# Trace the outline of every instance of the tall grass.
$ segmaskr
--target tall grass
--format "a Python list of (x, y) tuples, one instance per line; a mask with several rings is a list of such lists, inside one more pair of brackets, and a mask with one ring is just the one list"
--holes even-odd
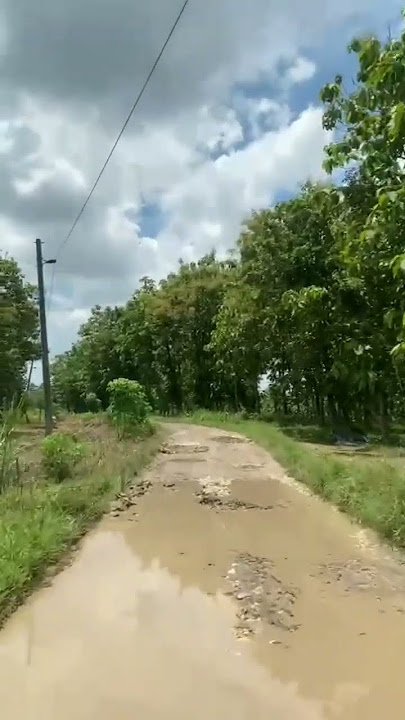
[(18, 463), (16, 442), (13, 434), (19, 419), (20, 413), (18, 406), (12, 406), (2, 411), (0, 415), (0, 493), (17, 482), (18, 478)]

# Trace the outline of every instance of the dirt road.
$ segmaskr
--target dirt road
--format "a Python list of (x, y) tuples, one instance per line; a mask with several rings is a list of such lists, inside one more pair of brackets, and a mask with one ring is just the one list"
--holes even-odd
[(3, 720), (134, 720), (231, 718), (235, 720), (298, 720), (403, 718), (405, 702), (405, 571), (398, 559), (371, 543), (359, 528), (290, 481), (267, 453), (244, 439), (211, 429), (175, 426), (166, 447), (139, 488), (122, 497), (95, 532), (88, 536), (72, 564), (14, 615), (0, 634), (0, 707)]

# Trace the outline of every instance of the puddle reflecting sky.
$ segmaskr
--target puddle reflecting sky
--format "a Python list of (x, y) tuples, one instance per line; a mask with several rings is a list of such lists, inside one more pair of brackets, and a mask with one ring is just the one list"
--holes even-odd
[(298, 699), (295, 688), (282, 685), (254, 660), (245, 644), (236, 642), (232, 631), (233, 613), (225, 598), (207, 596), (196, 588), (183, 588), (179, 579), (170, 575), (156, 560), (146, 568), (118, 532), (98, 532), (89, 537), (74, 564), (57, 578), (53, 586), (37, 593), (30, 604), (17, 613), (0, 636), (0, 699), (3, 718), (16, 720), (25, 717), (33, 720), (100, 719), (204, 718), (230, 717), (234, 719), (265, 718), (320, 720), (323, 716), (317, 704)]

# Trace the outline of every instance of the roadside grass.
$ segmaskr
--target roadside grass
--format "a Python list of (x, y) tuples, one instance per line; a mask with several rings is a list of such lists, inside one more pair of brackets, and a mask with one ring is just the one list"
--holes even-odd
[[(294, 439), (315, 444), (328, 446), (332, 445), (334, 433), (330, 425), (306, 421), (305, 418), (277, 417), (267, 418), (264, 416), (258, 418), (263, 421), (268, 421), (275, 424), (281, 428), (285, 434)], [(393, 454), (400, 452), (402, 447), (402, 454), (404, 454), (405, 440), (405, 427), (400, 424), (393, 424), (383, 436), (380, 430), (375, 426), (358, 426), (356, 436), (367, 436), (367, 447), (379, 448), (384, 453), (391, 450)], [(339, 430), (335, 433), (339, 436)], [(343, 436), (345, 432), (343, 429)]]
[(53, 572), (67, 558), (66, 554), (92, 525), (109, 509), (111, 500), (130, 483), (151, 460), (161, 446), (162, 430), (136, 441), (128, 439), (119, 441), (113, 429), (107, 424), (102, 416), (74, 416), (61, 422), (58, 430), (74, 435), (86, 448), (85, 457), (75, 467), (73, 477), (68, 480), (58, 483), (47, 480), (41, 467), (40, 456), (42, 433), (33, 438), (31, 430), (28, 445), (22, 430), (16, 437), (25, 439), (19, 446), (19, 456), (22, 469), (18, 484), (5, 490), (0, 497), (0, 625), (6, 618), (43, 579)]
[(401, 548), (405, 548), (405, 464), (399, 463), (387, 453), (370, 458), (354, 452), (348, 457), (340, 457), (338, 453), (326, 452), (294, 439), (285, 434), (282, 428), (275, 424), (258, 420), (249, 420), (223, 413), (199, 411), (187, 416), (175, 417), (172, 421), (218, 427), (245, 435), (272, 453), (273, 457), (281, 464), (292, 477), (308, 486), (313, 491), (362, 524), (377, 531), (382, 538)]

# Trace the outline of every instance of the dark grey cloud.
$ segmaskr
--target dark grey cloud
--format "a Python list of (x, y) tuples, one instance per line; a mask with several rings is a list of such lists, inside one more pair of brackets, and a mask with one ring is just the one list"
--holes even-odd
[[(149, 68), (183, 0), (24, 0), (2, 0), (6, 31), (6, 50), (3, 59), (3, 82), (24, 91), (44, 95), (64, 103), (99, 103), (105, 106), (104, 120), (129, 106)], [(281, 54), (294, 52), (298, 42), (310, 43), (316, 40), (317, 35), (351, 13), (349, 0), (337, 4), (318, 0), (303, 3), (299, 0), (290, 0), (287, 25), (284, 3), (268, 0), (190, 0), (190, 4), (140, 109), (140, 117), (148, 117), (155, 112), (171, 113), (204, 97), (212, 96), (214, 87), (223, 89), (228, 82), (227, 69), (231, 68), (235, 79), (246, 79), (255, 75), (258, 70), (270, 70), (272, 61)], [(369, 11), (378, 6), (377, 0), (357, 0), (356, 14), (363, 8)]]

